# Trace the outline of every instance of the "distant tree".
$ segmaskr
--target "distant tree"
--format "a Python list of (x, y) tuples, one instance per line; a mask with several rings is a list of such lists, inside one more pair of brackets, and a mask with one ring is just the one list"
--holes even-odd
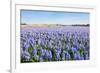
[(21, 25), (28, 25), (25, 23), (21, 23)]

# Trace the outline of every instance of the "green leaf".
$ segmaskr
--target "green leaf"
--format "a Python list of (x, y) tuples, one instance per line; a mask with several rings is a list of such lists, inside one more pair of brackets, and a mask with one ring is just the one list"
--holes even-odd
[(68, 53), (70, 54), (71, 58), (70, 60), (73, 60), (73, 56), (74, 57), (72, 52), (69, 48)]
[(34, 62), (33, 58), (32, 60), (31, 58), (31, 62)]
[(36, 44), (35, 47), (37, 49), (39, 49), (41, 46), (38, 44)]
[(33, 49), (31, 45), (28, 49), (28, 51), (31, 55), (32, 53), (32, 49)]
[(78, 49), (78, 54), (82, 55), (83, 53), (83, 49), (81, 48)]
[(52, 60), (55, 61), (56, 56), (53, 48), (51, 49), (52, 55)]

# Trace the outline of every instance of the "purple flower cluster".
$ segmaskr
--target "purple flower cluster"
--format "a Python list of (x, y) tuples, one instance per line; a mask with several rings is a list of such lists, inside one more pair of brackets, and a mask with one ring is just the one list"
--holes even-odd
[(63, 32), (63, 30), (55, 30), (49, 29), (46, 31), (45, 29), (39, 30), (41, 29), (37, 29), (33, 28), (36, 30), (28, 29), (22, 29), (21, 34), (21, 61), (22, 63), (29, 62), (39, 62), (56, 61), (63, 61), (67, 60), (65, 61), (74, 60), (89, 60), (89, 47), (90, 49), (89, 44), (89, 31), (82, 31), (77, 29), (76, 31), (66, 31), (65, 28)]

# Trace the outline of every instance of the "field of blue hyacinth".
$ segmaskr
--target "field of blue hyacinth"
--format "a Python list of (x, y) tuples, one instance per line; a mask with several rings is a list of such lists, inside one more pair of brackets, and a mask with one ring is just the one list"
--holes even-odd
[(64, 26), (66, 27), (56, 28), (51, 28), (53, 27), (49, 28), (50, 27), (44, 28), (33, 28), (35, 27), (27, 28), (21, 28), (20, 40), (21, 52), (21, 63), (28, 63), (41, 62), (45, 62), (62, 61), (68, 61), (85, 60), (89, 60), (90, 56), (89, 53), (90, 55), (90, 45), (89, 30), (89, 26)]

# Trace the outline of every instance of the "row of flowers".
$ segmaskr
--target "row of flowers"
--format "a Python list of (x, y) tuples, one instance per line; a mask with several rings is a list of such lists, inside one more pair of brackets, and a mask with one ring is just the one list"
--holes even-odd
[(52, 32), (38, 31), (39, 32), (32, 31), (26, 30), (28, 31), (24, 31), (24, 33), (21, 33), (21, 61), (22, 63), (29, 62), (41, 62), (56, 61), (64, 61), (68, 60), (66, 61), (73, 60), (89, 60), (89, 33), (87, 32), (64, 32), (56, 31)]

